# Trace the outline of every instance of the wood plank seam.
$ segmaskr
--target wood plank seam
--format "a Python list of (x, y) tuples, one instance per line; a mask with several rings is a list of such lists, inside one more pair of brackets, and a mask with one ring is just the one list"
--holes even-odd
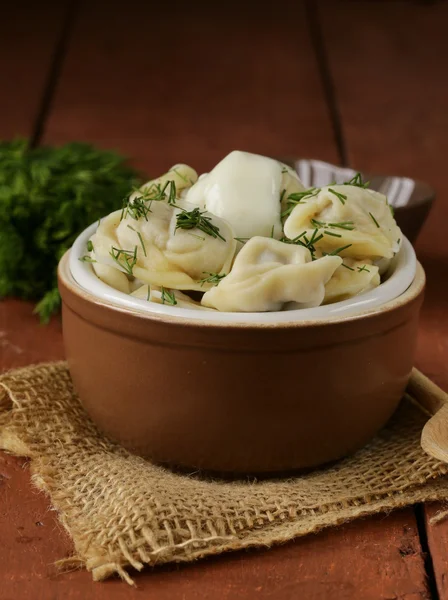
[(59, 35), (56, 41), (46, 80), (34, 123), (30, 140), (30, 147), (34, 148), (40, 144), (45, 130), (45, 125), (50, 113), (51, 108), (64, 62), (67, 54), (69, 42), (72, 36), (75, 20), (80, 8), (80, 0), (70, 0), (67, 6)]
[(425, 571), (427, 578), (427, 583), (430, 595), (433, 600), (439, 600), (440, 597), (438, 591), (433, 560), (432, 557), (428, 541), (428, 532), (426, 526), (426, 522), (423, 504), (414, 505), (414, 510), (421, 549), (423, 557)]
[(332, 73), (322, 29), (318, 7), (314, 0), (304, 0), (305, 12), (308, 23), (311, 41), (315, 56), (329, 115), (336, 147), (338, 152), (339, 162), (341, 166), (349, 166), (347, 149), (339, 106), (337, 96), (336, 87)]

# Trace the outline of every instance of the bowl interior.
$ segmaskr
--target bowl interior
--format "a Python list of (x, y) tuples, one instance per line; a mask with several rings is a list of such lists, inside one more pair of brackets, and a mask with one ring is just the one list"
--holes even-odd
[(376, 288), (357, 297), (318, 307), (297, 310), (260, 313), (239, 313), (204, 311), (152, 303), (131, 296), (114, 289), (97, 278), (90, 264), (79, 260), (86, 252), (86, 243), (98, 226), (96, 222), (81, 233), (75, 241), (69, 255), (69, 269), (76, 283), (82, 288), (99, 298), (121, 307), (139, 311), (145, 313), (218, 323), (250, 323), (265, 324), (282, 323), (347, 317), (376, 308), (402, 294), (411, 284), (415, 276), (417, 263), (414, 249), (408, 240), (404, 237), (400, 250), (393, 259), (385, 281)]

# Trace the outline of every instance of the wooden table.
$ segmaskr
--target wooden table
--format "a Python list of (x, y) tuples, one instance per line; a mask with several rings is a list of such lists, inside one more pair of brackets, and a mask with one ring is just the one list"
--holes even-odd
[[(282, 2), (263, 9), (263, 3), (227, 1), (213, 8), (213, 3), (145, 3), (138, 0), (94, 0), (84, 3), (62, 1), (25, 7), (13, 2), (0, 19), (0, 137), (31, 136), (36, 143), (62, 143), (78, 138), (127, 153), (137, 167), (157, 175), (176, 162), (185, 161), (203, 172), (234, 147), (266, 154), (316, 157), (377, 173), (410, 175), (435, 185), (439, 200), (420, 238), (417, 249), (428, 274), (428, 295), (422, 315), (417, 365), (448, 391), (448, 309), (447, 166), (448, 157), (447, 4), (442, 2)], [(71, 553), (71, 546), (45, 496), (31, 488), (27, 461), (0, 454), (0, 600), (95, 599), (258, 599), (355, 600), (448, 598), (448, 522), (432, 527), (428, 519), (440, 507), (429, 504), (361, 520), (266, 551), (240, 552), (186, 566), (149, 569), (137, 577), (138, 591), (116, 580), (96, 585), (84, 570), (59, 575), (52, 563)], [(7, 299), (0, 304), (0, 369), (64, 357), (59, 319), (46, 327), (40, 326), (32, 315), (31, 304)]]

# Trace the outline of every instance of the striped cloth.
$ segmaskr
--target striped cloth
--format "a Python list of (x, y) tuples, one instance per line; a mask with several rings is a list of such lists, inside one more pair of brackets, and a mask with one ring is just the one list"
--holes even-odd
[[(351, 179), (358, 172), (350, 168), (340, 167), (322, 161), (310, 159), (302, 159), (295, 162), (295, 167), (301, 180), (305, 187), (322, 187), (335, 182), (342, 183)], [(399, 207), (407, 205), (411, 197), (415, 187), (415, 181), (409, 178), (403, 177), (375, 177), (375, 182), (372, 182), (372, 188), (387, 196), (389, 203), (395, 207)]]

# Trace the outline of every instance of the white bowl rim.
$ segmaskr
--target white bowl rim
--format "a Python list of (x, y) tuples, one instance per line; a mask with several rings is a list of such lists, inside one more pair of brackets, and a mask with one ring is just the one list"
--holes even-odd
[(69, 269), (74, 280), (80, 287), (97, 298), (117, 307), (139, 312), (148, 316), (171, 317), (178, 319), (230, 325), (240, 323), (251, 325), (267, 325), (328, 320), (338, 320), (348, 317), (352, 317), (372, 311), (397, 298), (407, 290), (415, 278), (417, 263), (415, 252), (407, 237), (403, 237), (400, 249), (393, 259), (389, 277), (376, 288), (359, 296), (338, 302), (312, 308), (284, 311), (248, 313), (219, 312), (182, 308), (154, 303), (128, 295), (115, 289), (101, 281), (95, 274), (90, 263), (80, 261), (79, 258), (86, 254), (87, 241), (96, 230), (98, 223), (94, 223), (85, 229), (76, 239), (69, 254)]

